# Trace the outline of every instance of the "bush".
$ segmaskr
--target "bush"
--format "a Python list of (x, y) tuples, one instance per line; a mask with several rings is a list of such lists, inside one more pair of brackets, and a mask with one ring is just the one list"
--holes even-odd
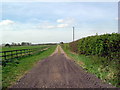
[(70, 45), (70, 50), (74, 52), (76, 52), (80, 54), (91, 55), (96, 55), (109, 58), (110, 59), (116, 59), (114, 58), (118, 59), (120, 56), (120, 34), (114, 33), (110, 34), (108, 34), (100, 35), (91, 36), (84, 38), (83, 38), (74, 42), (72, 42), (68, 45)]

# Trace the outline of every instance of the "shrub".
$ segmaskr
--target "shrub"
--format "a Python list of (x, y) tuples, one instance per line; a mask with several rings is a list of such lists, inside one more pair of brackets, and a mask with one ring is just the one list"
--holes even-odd
[(110, 34), (108, 34), (100, 35), (91, 36), (84, 38), (83, 38), (74, 42), (72, 42), (68, 45), (70, 45), (70, 50), (74, 52), (76, 52), (80, 54), (91, 55), (96, 55), (109, 58), (110, 59), (116, 58), (117, 60), (120, 56), (120, 34), (114, 33)]

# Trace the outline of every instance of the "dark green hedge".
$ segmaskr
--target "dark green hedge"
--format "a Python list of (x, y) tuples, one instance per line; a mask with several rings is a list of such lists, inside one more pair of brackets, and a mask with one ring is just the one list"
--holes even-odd
[(81, 39), (74, 42), (72, 42), (68, 45), (70, 45), (70, 49), (74, 52), (81, 54), (90, 55), (96, 55), (106, 57), (110, 59), (117, 58), (117, 60), (120, 56), (120, 34), (116, 33), (111, 33), (113, 34), (109, 34), (99, 35), (91, 36), (84, 38)]

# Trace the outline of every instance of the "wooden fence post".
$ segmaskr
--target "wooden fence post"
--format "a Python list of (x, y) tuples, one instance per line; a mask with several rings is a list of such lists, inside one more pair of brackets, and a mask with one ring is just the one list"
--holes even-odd
[[(7, 63), (7, 59), (13, 59), (13, 58), (18, 58), (23, 56), (32, 55), (38, 52), (41, 51), (41, 50), (39, 50), (38, 48), (33, 48), (33, 49), (21, 49), (21, 50), (2, 51), (2, 52), (0, 52), (1, 54), (0, 57), (2, 57), (4, 60), (6, 60)], [(46, 48), (42, 48), (42, 50), (46, 50)], [(38, 51), (36, 52), (36, 51)], [(38, 50), (37, 50), (38, 49)], [(9, 61), (9, 60), (8, 60)]]
[(23, 56), (22, 53), (22, 49), (21, 52), (21, 58)]
[(16, 49), (16, 58), (18, 58), (18, 54)]
[(29, 52), (29, 56), (30, 54), (30, 49), (28, 50)]
[(4, 58), (6, 61), (6, 52), (4, 50)]
[(11, 58), (13, 58), (12, 51), (11, 52)]

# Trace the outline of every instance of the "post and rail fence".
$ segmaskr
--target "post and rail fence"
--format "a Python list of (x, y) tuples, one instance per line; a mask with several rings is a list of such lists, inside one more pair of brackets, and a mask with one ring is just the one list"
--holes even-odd
[(16, 50), (4, 51), (0, 52), (0, 63), (1, 65), (3, 60), (4, 61), (11, 60), (16, 58), (17, 59), (21, 57), (32, 55), (38, 52), (47, 50), (49, 47), (45, 47), (41, 49), (36, 48), (32, 49), (26, 49)]
[(4, 51), (0, 52), (1, 53), (3, 53), (1, 55), (3, 56), (0, 56), (1, 59), (4, 60), (12, 59), (17, 58), (28, 55), (31, 55), (32, 53), (32, 49), (20, 49), (22, 50), (18, 50)]

